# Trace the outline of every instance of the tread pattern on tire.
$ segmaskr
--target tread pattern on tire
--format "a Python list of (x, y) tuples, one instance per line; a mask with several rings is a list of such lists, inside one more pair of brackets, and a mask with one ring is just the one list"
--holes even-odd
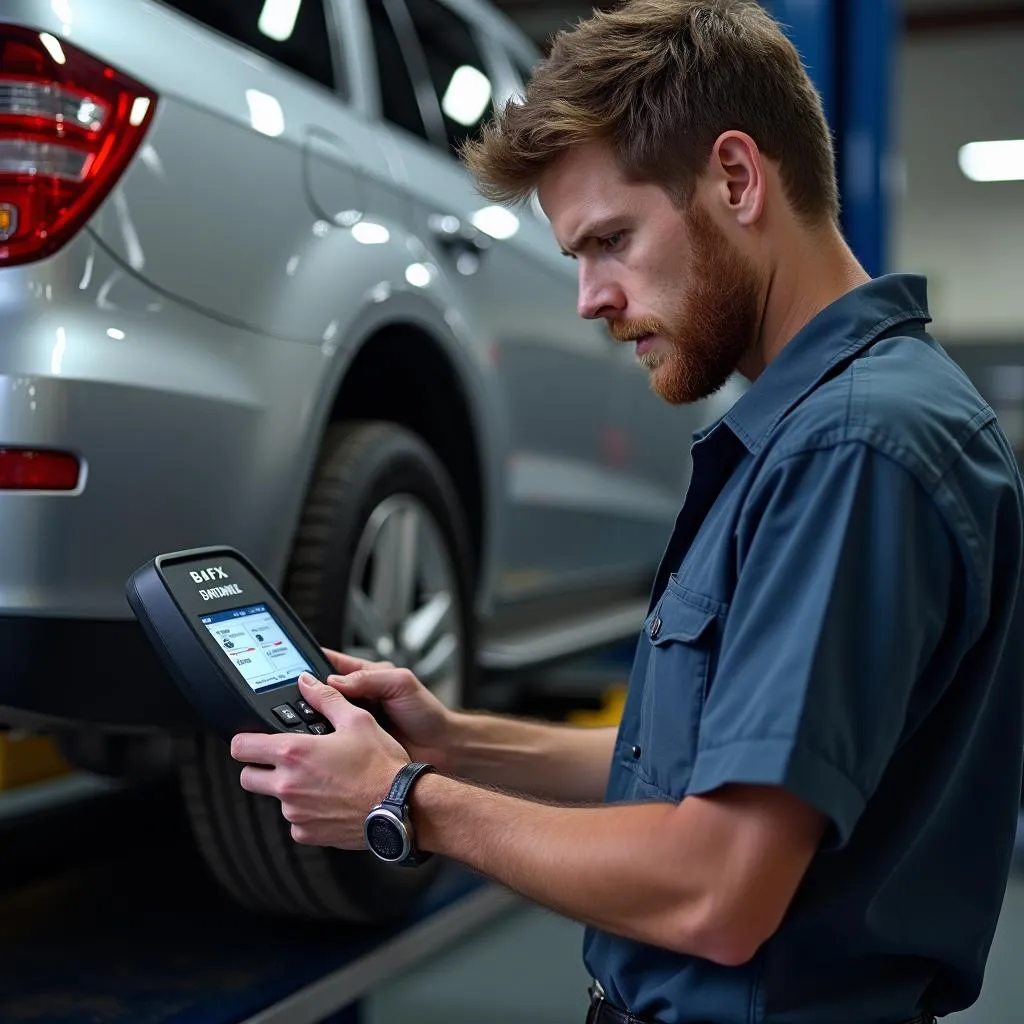
[[(441, 867), (437, 857), (413, 870), (385, 865), (367, 852), (348, 852), (294, 843), (277, 799), (257, 796), (241, 789), (237, 779), (241, 768), (219, 737), (204, 735), (185, 739), (179, 763), (185, 803), (197, 842), (216, 879), (239, 904), (260, 913), (357, 922), (386, 919), (403, 914)], [(435, 456), (413, 435), (391, 423), (371, 422), (333, 425), (326, 434), (295, 542), (283, 594), (299, 616), (311, 626), (322, 612), (327, 573), (325, 552), (334, 541), (339, 506), (359, 489), (358, 475), (374, 452), (396, 444), (424, 462), (445, 507), (459, 571), (465, 573), (463, 599), (469, 601), (469, 566), (465, 548), (457, 545), (466, 536), (454, 490)], [(470, 644), (467, 661), (471, 667), (473, 651)]]

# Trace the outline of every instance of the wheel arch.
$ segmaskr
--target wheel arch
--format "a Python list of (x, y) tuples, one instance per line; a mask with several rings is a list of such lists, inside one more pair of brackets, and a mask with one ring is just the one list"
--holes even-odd
[(451, 477), (469, 528), (474, 580), (479, 585), (485, 562), (486, 539), (489, 522), (486, 469), (481, 433), (466, 383), (444, 346), (422, 327), (407, 321), (395, 321), (378, 328), (363, 341), (352, 357), (336, 390), (325, 424), (363, 420), (387, 420), (417, 433), (439, 458)]

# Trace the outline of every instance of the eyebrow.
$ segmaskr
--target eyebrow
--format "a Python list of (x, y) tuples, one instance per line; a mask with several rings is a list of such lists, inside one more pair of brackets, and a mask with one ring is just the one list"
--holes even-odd
[(621, 219), (619, 216), (609, 216), (594, 221), (589, 224), (566, 246), (560, 250), (562, 255), (572, 259), (585, 242), (598, 237), (612, 225)]

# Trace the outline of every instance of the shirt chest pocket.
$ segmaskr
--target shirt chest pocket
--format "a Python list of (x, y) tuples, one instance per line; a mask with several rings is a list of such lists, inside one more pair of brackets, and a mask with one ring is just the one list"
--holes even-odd
[(719, 604), (671, 584), (646, 622), (646, 642), (649, 646), (640, 716), (638, 769), (647, 782), (671, 799), (680, 801), (687, 791), (696, 757), (702, 711), (717, 652), (723, 612)]

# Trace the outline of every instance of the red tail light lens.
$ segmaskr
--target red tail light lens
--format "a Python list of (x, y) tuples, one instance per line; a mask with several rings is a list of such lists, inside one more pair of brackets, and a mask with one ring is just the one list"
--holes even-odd
[(40, 259), (61, 247), (83, 224), (107, 194), (136, 151), (153, 115), (156, 97), (152, 91), (105, 64), (49, 34), (0, 23), (0, 267)]
[(0, 449), (0, 490), (24, 490), (67, 491), (74, 490), (78, 485), (80, 474), (80, 466), (77, 458), (72, 454), (54, 451), (39, 451), (19, 449)]

